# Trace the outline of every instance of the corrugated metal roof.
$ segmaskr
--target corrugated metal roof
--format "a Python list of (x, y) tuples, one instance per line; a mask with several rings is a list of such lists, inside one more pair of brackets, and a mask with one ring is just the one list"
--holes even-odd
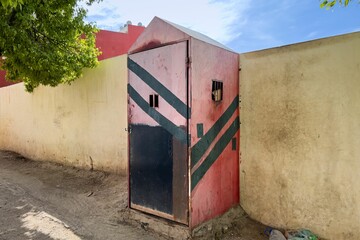
[(236, 53), (235, 51), (218, 42), (207, 36), (203, 34), (190, 29), (177, 24), (171, 22), (167, 20), (160, 18), (158, 18), (165, 22), (181, 31), (190, 36), (201, 41), (205, 42), (223, 49)]

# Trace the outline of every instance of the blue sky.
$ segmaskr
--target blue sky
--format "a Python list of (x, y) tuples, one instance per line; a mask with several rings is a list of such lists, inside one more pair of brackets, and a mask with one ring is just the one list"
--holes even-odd
[(160, 17), (202, 33), (220, 42), (234, 50), (241, 53), (279, 46), (352, 32), (360, 31), (360, 5), (356, 0), (346, 8), (337, 6), (330, 10), (319, 8), (319, 0), (200, 0), (175, 0), (171, 1), (157, 0), (148, 1), (140, 0), (123, 1), (119, 0), (103, 0), (88, 7), (88, 21), (95, 22), (99, 28), (117, 31), (129, 20), (134, 24), (140, 22), (146, 26), (154, 16)]

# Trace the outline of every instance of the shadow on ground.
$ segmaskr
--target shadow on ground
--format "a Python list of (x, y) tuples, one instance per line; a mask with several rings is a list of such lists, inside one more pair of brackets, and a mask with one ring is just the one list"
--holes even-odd
[[(53, 239), (55, 232), (35, 226), (31, 231), (24, 224), (24, 216), (30, 212), (45, 213), (51, 216), (52, 221), (59, 221), (81, 239), (166, 239), (170, 237), (161, 235), (147, 228), (140, 222), (132, 224), (124, 218), (128, 217), (127, 201), (128, 184), (126, 176), (111, 174), (98, 171), (88, 171), (49, 162), (38, 162), (29, 160), (15, 153), (6, 151), (0, 151), (0, 239)], [(196, 232), (194, 239), (264, 240), (269, 238), (263, 233), (266, 227), (250, 219), (241, 208), (237, 207), (228, 212), (226, 216), (219, 222), (212, 221), (206, 224)]]

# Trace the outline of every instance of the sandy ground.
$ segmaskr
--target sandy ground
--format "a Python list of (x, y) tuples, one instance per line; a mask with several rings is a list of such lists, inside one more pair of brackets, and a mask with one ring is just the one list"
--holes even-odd
[[(81, 170), (52, 163), (30, 161), (15, 153), (0, 150), (0, 240), (17, 239), (38, 239), (42, 240), (57, 239), (71, 240), (84, 239), (167, 239), (155, 233), (127, 223), (124, 219), (127, 203), (127, 182), (126, 177), (102, 172)], [(264, 240), (269, 238), (264, 235), (265, 226), (252, 221), (244, 213), (236, 216), (236, 221), (229, 223), (222, 233), (208, 234), (204, 237), (198, 237), (195, 239)]]

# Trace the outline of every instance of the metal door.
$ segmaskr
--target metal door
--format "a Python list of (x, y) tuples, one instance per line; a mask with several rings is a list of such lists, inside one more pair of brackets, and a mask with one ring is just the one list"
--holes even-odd
[(128, 103), (129, 123), (129, 167), (130, 189), (129, 193), (130, 207), (136, 209), (182, 223), (188, 224), (188, 175), (187, 171), (188, 147), (188, 120), (190, 112), (188, 107), (187, 66), (187, 41), (169, 45), (129, 55), (128, 62), (129, 81), (128, 88), (129, 99)]

